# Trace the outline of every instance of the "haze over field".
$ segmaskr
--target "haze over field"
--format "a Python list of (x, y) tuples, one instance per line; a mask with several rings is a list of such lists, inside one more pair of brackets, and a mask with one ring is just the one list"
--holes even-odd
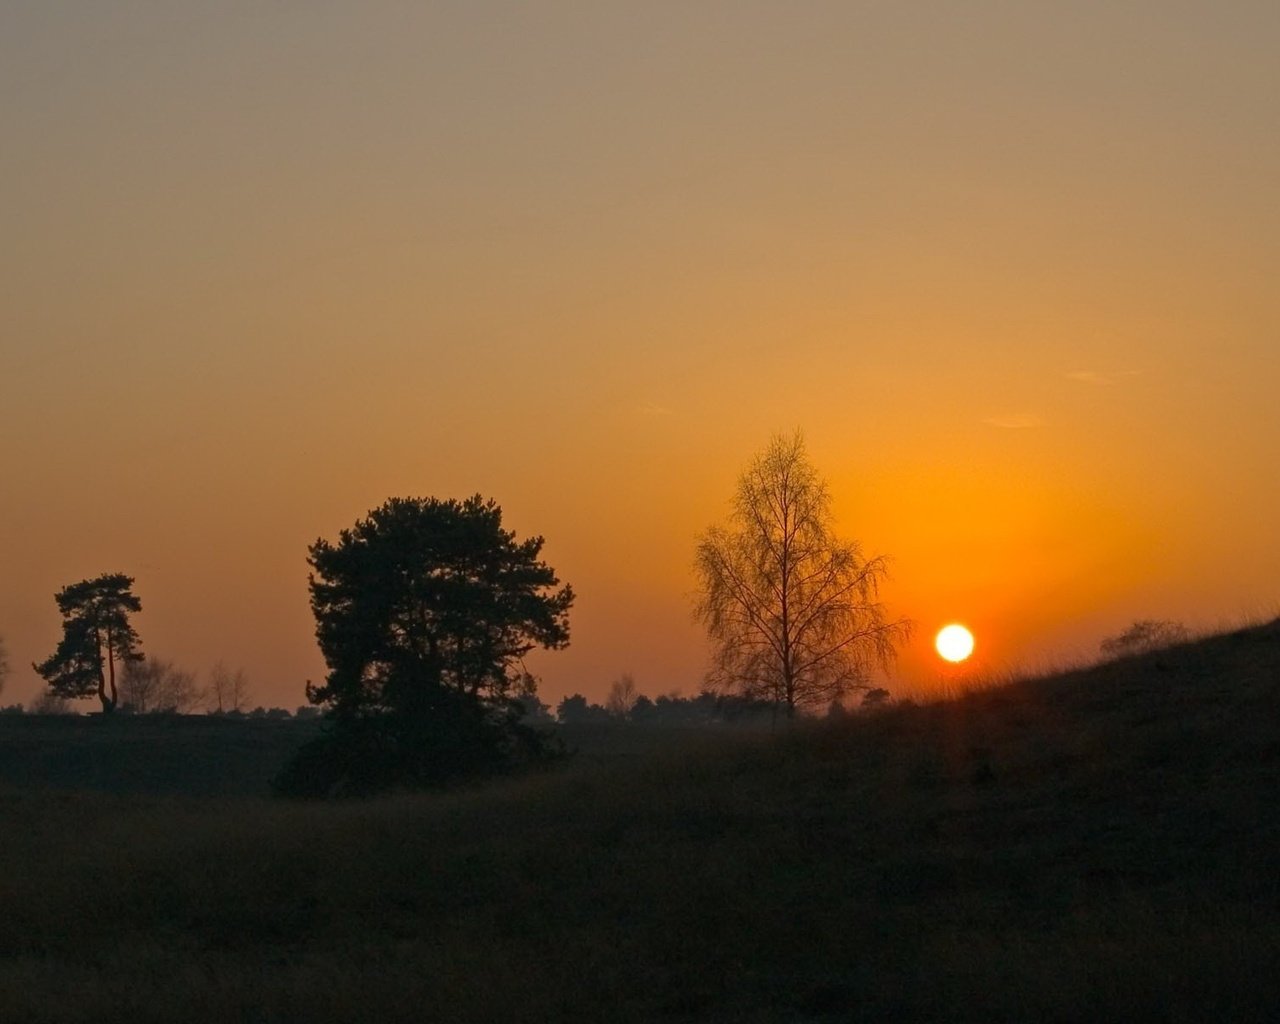
[(67, 583), (110, 571), (135, 575), (143, 649), (202, 672), (219, 659), (248, 670), (258, 702), (295, 706), (323, 671), (307, 603), (305, 550), (394, 495), (493, 496), (517, 535), (544, 534), (544, 557), (577, 592), (570, 649), (531, 661), (550, 701), (579, 690), (597, 701), (624, 670), (648, 693), (697, 690), (708, 652), (690, 613), (695, 535), (724, 516), (741, 466), (773, 433), (803, 426), (813, 462), (831, 484), (841, 531), (894, 561), (885, 600), (921, 625), (892, 685), (926, 686), (939, 676), (932, 633), (953, 618), (972, 626), (986, 667), (1069, 658), (1138, 617), (1208, 625), (1276, 609), (1280, 337), (1280, 204), (1280, 8), (1270, 2), (976, 3), (453, 4), (4, 4), (0, 22), (0, 624), (14, 669), (3, 701), (31, 699), (39, 681), (25, 666), (52, 651), (61, 628), (51, 595)]

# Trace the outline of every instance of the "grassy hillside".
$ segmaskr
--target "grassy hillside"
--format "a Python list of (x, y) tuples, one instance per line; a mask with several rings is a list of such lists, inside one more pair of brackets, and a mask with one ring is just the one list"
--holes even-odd
[(468, 792), (335, 805), (74, 795), (38, 797), (13, 787), (0, 795), (0, 1019), (162, 1021), (192, 1015), (208, 1021), (883, 1021), (1267, 1020), (1280, 1008), (1280, 623), (1098, 668), (778, 736), (700, 736), (611, 762), (595, 756), (561, 771)]

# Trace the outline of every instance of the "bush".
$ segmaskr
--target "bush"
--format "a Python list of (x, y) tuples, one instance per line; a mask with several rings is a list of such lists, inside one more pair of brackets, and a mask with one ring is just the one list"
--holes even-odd
[(1122, 634), (1102, 640), (1100, 650), (1103, 655), (1113, 657), (1149, 652), (1187, 642), (1191, 638), (1188, 629), (1179, 622), (1167, 620), (1140, 620), (1135, 622)]
[(566, 749), (557, 737), (525, 724), (518, 704), (500, 712), (457, 695), (441, 694), (445, 701), (424, 714), (380, 713), (338, 722), (331, 720), (322, 735), (304, 745), (273, 783), (276, 794), (288, 797), (313, 798), (366, 795), (393, 789), (422, 789), (469, 779), (487, 778), (563, 757)]

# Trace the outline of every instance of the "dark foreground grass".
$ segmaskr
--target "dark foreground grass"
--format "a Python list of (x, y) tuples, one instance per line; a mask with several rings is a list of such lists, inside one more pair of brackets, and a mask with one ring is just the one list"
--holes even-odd
[(0, 715), (0, 784), (19, 789), (85, 790), (126, 795), (171, 796), (267, 796), (271, 790), (270, 784), (299, 746), (317, 735), (321, 727), (319, 720), (267, 719), (202, 715), (140, 715), (78, 716)]
[(0, 1019), (32, 1021), (747, 1021), (887, 1021), (1272, 1020), (1280, 1006), (1280, 809), (1280, 626), (1271, 625), (1108, 666), (774, 737), (704, 736), (617, 762), (591, 757), (563, 771), (468, 792), (331, 805), (6, 793), (0, 796)]

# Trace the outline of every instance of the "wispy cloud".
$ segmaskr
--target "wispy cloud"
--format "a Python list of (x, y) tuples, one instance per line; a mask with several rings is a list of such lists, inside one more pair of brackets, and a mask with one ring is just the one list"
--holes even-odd
[(638, 411), (641, 415), (655, 417), (666, 417), (674, 415), (674, 410), (666, 406), (655, 403), (648, 403), (639, 407)]
[(1123, 380), (1139, 375), (1142, 371), (1136, 370), (1108, 371), (1086, 370), (1069, 371), (1065, 375), (1070, 379), (1087, 384), (1108, 386), (1113, 385)]
[(984, 418), (983, 422), (988, 425), (1003, 429), (1016, 430), (1037, 428), (1043, 426), (1045, 422), (1041, 417), (1033, 414), (1008, 414)]

